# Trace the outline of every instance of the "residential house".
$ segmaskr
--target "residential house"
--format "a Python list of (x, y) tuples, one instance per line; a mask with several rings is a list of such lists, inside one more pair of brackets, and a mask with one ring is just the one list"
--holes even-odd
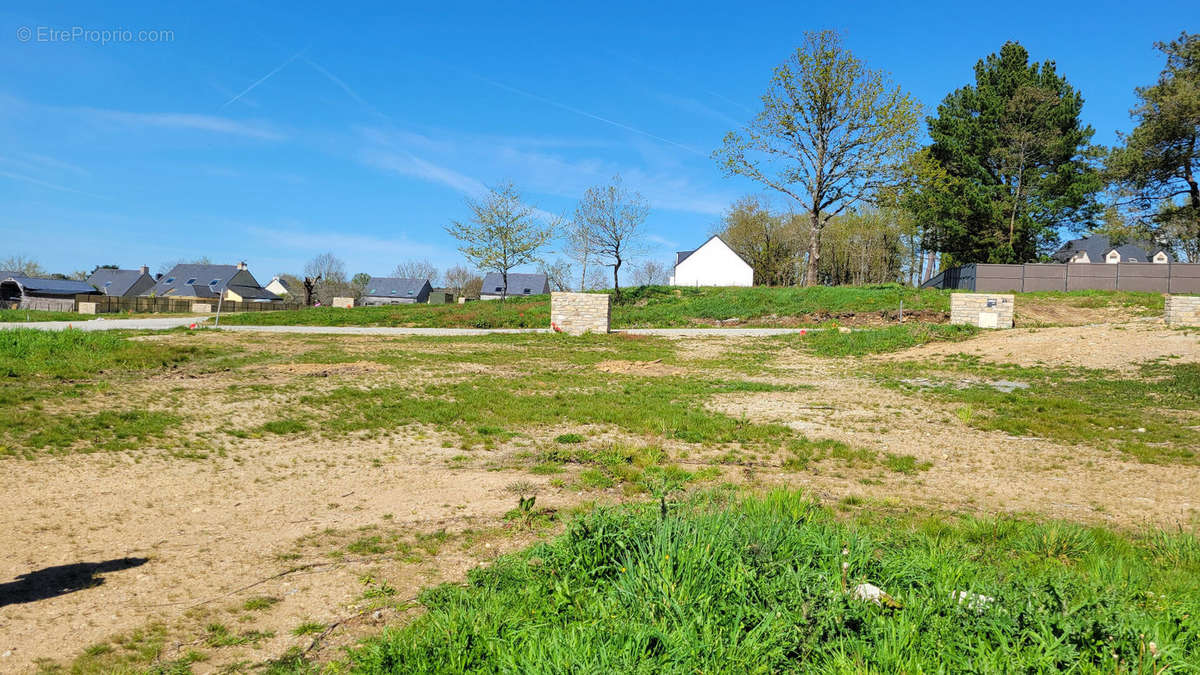
[(89, 284), (83, 281), (29, 277), (18, 273), (0, 273), (0, 308), (63, 311), (75, 311), (75, 295), (95, 293), (95, 289)]
[(499, 299), (503, 296), (518, 296), (541, 295), (551, 293), (548, 278), (546, 274), (514, 273), (508, 273), (508, 284), (506, 293), (502, 275), (497, 272), (487, 273), (482, 283), (480, 294), (480, 300), (492, 300)]
[(1108, 237), (1104, 235), (1094, 235), (1087, 237), (1071, 240), (1050, 256), (1053, 260), (1063, 263), (1149, 263), (1166, 264), (1171, 262), (1170, 254), (1164, 249), (1144, 244), (1129, 243), (1116, 246), (1112, 246)]
[(428, 279), (418, 279), (387, 277), (371, 277), (358, 303), (365, 306), (375, 306), (399, 304), (426, 303), (433, 287)]
[(177, 265), (159, 279), (147, 295), (203, 301), (216, 301), (220, 299), (242, 302), (279, 302), (282, 298), (260, 286), (248, 270), (244, 261), (234, 265), (190, 264)]
[(145, 295), (157, 284), (155, 278), (149, 274), (149, 269), (146, 265), (136, 270), (128, 270), (105, 268), (97, 268), (86, 281), (102, 294), (113, 297), (135, 297)]
[(264, 286), (265, 289), (278, 296), (294, 295), (294, 291), (286, 280), (283, 279), (276, 275), (269, 283)]
[(673, 273), (669, 279), (669, 285), (676, 286), (753, 286), (754, 276), (752, 267), (719, 236), (714, 235), (695, 250), (677, 252)]

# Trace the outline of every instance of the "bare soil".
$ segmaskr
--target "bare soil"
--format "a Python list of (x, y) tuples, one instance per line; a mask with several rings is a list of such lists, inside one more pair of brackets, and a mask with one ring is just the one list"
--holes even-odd
[[(425, 586), (461, 579), (468, 569), (553, 531), (532, 532), (503, 517), (517, 501), (509, 488), (517, 480), (538, 484), (538, 507), (562, 509), (590, 499), (617, 500), (618, 494), (557, 489), (513, 460), (531, 443), (520, 436), (489, 450), (464, 451), (437, 430), (411, 427), (386, 436), (327, 439), (311, 434), (233, 440), (224, 455), (186, 461), (152, 450), (0, 461), (0, 658), (0, 673), (32, 672), (38, 659), (68, 660), (90, 644), (158, 622), (169, 629), (165, 660), (199, 648), (209, 659), (192, 665), (198, 673), (262, 662), (296, 646), (322, 659), (336, 658), (339, 649), (412, 611), (372, 602), (363, 593), (386, 582), (396, 600), (412, 599)], [(1111, 453), (972, 429), (958, 420), (949, 407), (875, 384), (854, 374), (854, 361), (823, 359), (790, 348), (780, 354), (769, 380), (808, 386), (791, 392), (725, 394), (710, 400), (709, 407), (735, 416), (787, 424), (814, 439), (831, 438), (886, 453), (910, 454), (933, 465), (912, 477), (876, 466), (854, 467), (827, 461), (801, 472), (782, 471), (778, 456), (724, 471), (726, 478), (803, 487), (831, 502), (851, 495), (954, 512), (1029, 514), (1126, 528), (1200, 526), (1200, 466), (1139, 464)], [(1003, 362), (1127, 370), (1145, 360), (1167, 356), (1200, 361), (1200, 338), (1151, 323), (992, 332), (959, 344), (935, 344), (880, 358), (919, 359), (964, 352)], [(232, 397), (214, 394), (251, 382), (315, 390), (352, 383), (360, 387), (408, 376), (365, 361), (337, 364), (289, 363), (238, 370), (147, 378), (108, 395), (143, 401), (170, 395), (212, 412), (195, 433), (277, 417), (293, 393)], [(384, 339), (325, 337), (287, 341), (232, 333), (160, 338), (209, 341), (260, 351), (299, 353), (331, 341), (354, 355), (384, 348), (437, 349), (431, 344), (405, 346)], [(681, 365), (609, 361), (597, 366), (606, 372), (645, 375), (686, 375), (688, 359), (709, 360), (747, 338), (679, 338)], [(348, 546), (365, 535), (428, 537), (443, 532), (438, 541), (410, 556), (350, 552)], [(274, 634), (254, 644), (213, 649), (204, 646), (203, 627), (211, 623)], [(333, 627), (327, 634), (296, 636), (291, 631), (307, 621)], [(264, 610), (243, 610), (244, 601), (261, 595), (279, 600)], [(725, 449), (688, 448), (688, 465)], [(665, 449), (678, 455), (685, 444), (671, 441)]]

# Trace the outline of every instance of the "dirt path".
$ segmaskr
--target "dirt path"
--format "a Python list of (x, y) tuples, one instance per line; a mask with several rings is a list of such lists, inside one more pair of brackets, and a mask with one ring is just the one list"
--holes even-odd
[[(158, 621), (170, 624), (185, 616), (226, 622), (239, 631), (241, 616), (227, 611), (251, 597), (265, 595), (281, 599), (267, 611), (254, 614), (254, 630), (276, 634), (255, 647), (222, 651), (221, 660), (195, 664), (198, 673), (240, 657), (257, 661), (312, 642), (312, 636), (294, 636), (289, 632), (308, 620), (328, 624), (347, 617), (348, 605), (365, 590), (360, 578), (366, 571), (389, 567), (388, 582), (402, 598), (428, 584), (459, 577), (480, 559), (520, 544), (521, 538), (497, 537), (468, 552), (454, 546), (419, 564), (403, 566), (388, 560), (331, 559), (322, 549), (305, 558), (281, 560), (299, 538), (332, 529), (343, 531), (382, 524), (402, 532), (462, 531), (466, 527), (495, 527), (515, 502), (504, 486), (517, 479), (540, 481), (539, 477), (511, 472), (447, 468), (446, 460), (456, 452), (427, 437), (423, 440), (355, 441), (249, 449), (235, 461), (201, 462), (150, 459), (134, 463), (118, 456), (82, 455), (5, 463), (0, 479), (0, 513), (5, 514), (0, 534), (0, 584), (0, 672), (27, 672), (36, 658), (61, 658), (99, 640)], [(240, 591), (243, 587), (295, 567), (314, 563), (318, 566)], [(558, 506), (574, 498), (549, 489), (540, 502)], [(168, 646), (167, 654), (184, 651), (189, 645)], [(97, 583), (91, 579), (89, 565), (97, 566)]]

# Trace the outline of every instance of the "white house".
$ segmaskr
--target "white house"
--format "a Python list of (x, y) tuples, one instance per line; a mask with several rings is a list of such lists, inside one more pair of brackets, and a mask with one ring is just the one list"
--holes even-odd
[(718, 236), (714, 235), (694, 251), (678, 251), (673, 272), (669, 280), (669, 284), (675, 286), (753, 286), (753, 268)]

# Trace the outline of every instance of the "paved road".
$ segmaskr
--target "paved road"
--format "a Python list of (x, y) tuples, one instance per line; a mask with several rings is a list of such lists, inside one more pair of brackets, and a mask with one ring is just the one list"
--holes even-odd
[[(503, 329), (388, 327), (339, 326), (296, 326), (292, 325), (270, 326), (224, 325), (219, 330), (242, 332), (347, 335), (403, 336), (412, 335), (439, 336), (474, 336), (492, 334), (526, 334), (549, 333), (549, 328)], [(0, 322), (0, 329), (25, 327), (46, 330), (63, 330), (69, 327), (82, 330), (163, 330), (196, 323), (212, 328), (206, 321), (209, 317), (177, 317), (173, 318), (127, 319), (101, 319), (71, 322)], [(640, 328), (636, 329), (618, 329), (614, 332), (638, 335), (675, 337), (698, 337), (711, 336), (734, 337), (756, 337), (794, 334), (817, 329), (783, 328)]]
[(186, 326), (192, 323), (203, 323), (208, 317), (195, 317), (150, 318), (140, 319), (97, 319), (82, 321), (9, 322), (0, 322), (0, 329), (31, 328), (43, 330), (60, 331), (68, 328), (88, 331), (109, 330), (164, 330), (181, 326)]

